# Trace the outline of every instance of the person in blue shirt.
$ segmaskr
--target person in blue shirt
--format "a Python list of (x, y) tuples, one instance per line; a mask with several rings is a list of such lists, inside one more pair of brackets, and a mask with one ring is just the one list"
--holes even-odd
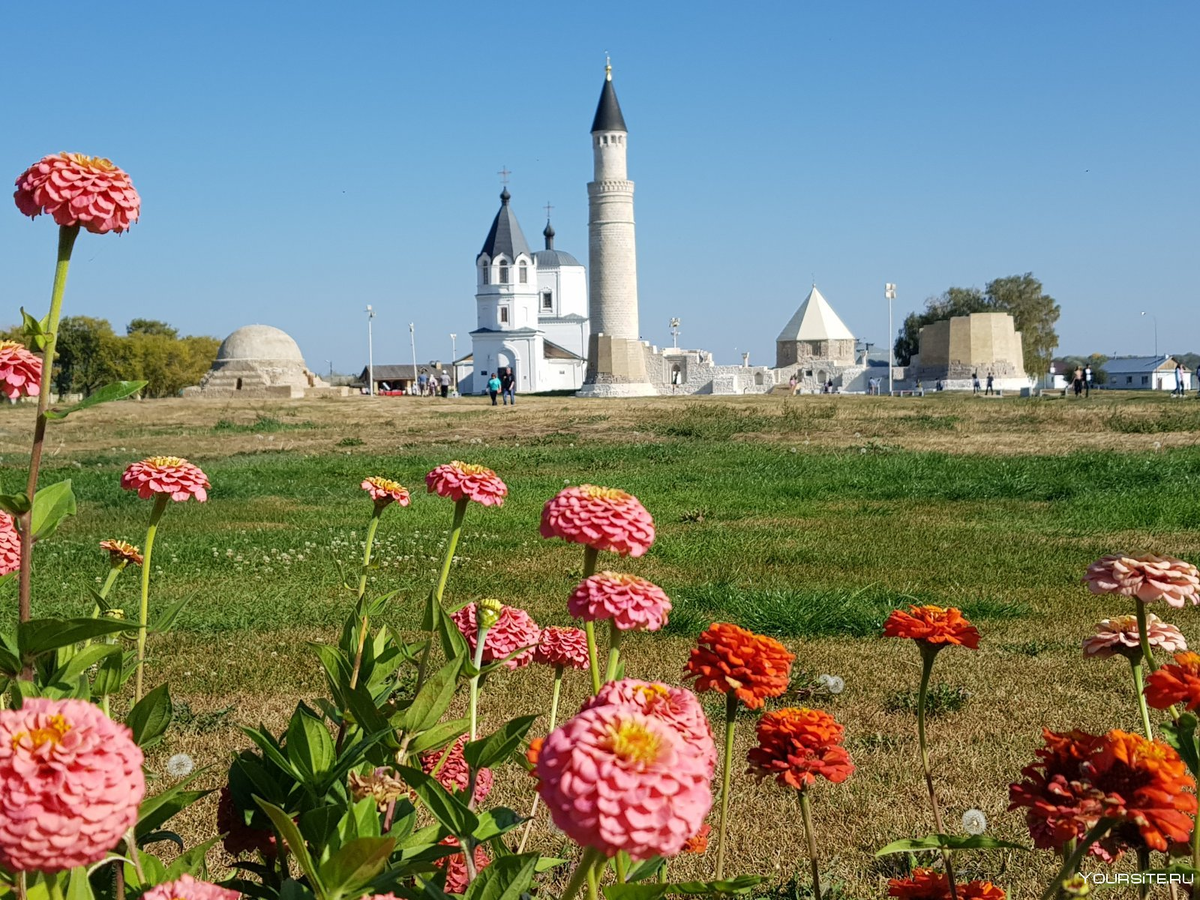
[(487, 383), (488, 390), (491, 398), (491, 404), (496, 407), (497, 404), (497, 400), (501, 385), (500, 380), (494, 373)]

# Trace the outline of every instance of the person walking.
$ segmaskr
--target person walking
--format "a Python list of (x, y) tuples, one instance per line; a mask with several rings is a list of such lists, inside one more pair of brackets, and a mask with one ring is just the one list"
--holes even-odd
[(1175, 378), (1175, 389), (1172, 396), (1184, 396), (1183, 375), (1183, 370), (1181, 364), (1177, 362), (1174, 370)]
[(994, 378), (993, 373), (989, 371), (986, 377), (986, 388), (985, 395), (994, 395)]
[(492, 406), (496, 406), (498, 395), (501, 389), (501, 382), (495, 373), (494, 373), (487, 383), (487, 388), (490, 395)]
[(448, 398), (450, 386), (451, 386), (451, 379), (448, 372), (443, 371), (440, 376), (440, 394), (443, 399)]
[(1074, 393), (1077, 397), (1082, 394), (1084, 382), (1084, 374), (1082, 368), (1076, 367), (1073, 374), (1073, 385)]
[(981, 386), (977, 370), (972, 374), (973, 390), (973, 394), (979, 394)]
[(515, 405), (515, 375), (512, 367), (506, 367), (501, 374), (500, 379), (504, 405)]
[(1090, 396), (1090, 389), (1093, 379), (1093, 371), (1090, 363), (1085, 366), (1084, 373), (1084, 382), (1085, 398)]

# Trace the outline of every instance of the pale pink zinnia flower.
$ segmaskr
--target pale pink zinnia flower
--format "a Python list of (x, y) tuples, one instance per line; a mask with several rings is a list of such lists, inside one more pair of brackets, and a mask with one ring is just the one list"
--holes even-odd
[[(1095, 626), (1095, 633), (1083, 641), (1084, 656), (1106, 658), (1117, 654), (1136, 659), (1141, 657), (1140, 635), (1136, 615), (1124, 615), (1103, 620)], [(1177, 627), (1163, 621), (1153, 613), (1147, 613), (1147, 637), (1150, 648), (1170, 654), (1187, 649), (1186, 641)]]
[(706, 760), (708, 774), (711, 779), (717, 760), (717, 750), (707, 716), (695, 694), (685, 688), (631, 679), (607, 682), (595, 696), (586, 701), (582, 709), (590, 709), (606, 705), (625, 706), (662, 721), (674, 728), (686, 742), (695, 748)]
[(672, 605), (664, 591), (648, 580), (633, 575), (604, 571), (591, 576), (578, 585), (568, 599), (568, 611), (572, 617), (590, 621), (611, 619), (619, 630), (657, 630), (665, 624)]
[(135, 490), (141, 499), (149, 499), (158, 494), (168, 494), (173, 501), (185, 501), (194, 496), (200, 503), (206, 501), (209, 482), (203, 471), (183, 458), (167, 456), (157, 456), (134, 463), (127, 467), (121, 478), (121, 489)]
[(550, 626), (542, 630), (540, 641), (534, 653), (534, 662), (548, 665), (581, 669), (588, 667), (589, 659), (586, 634), (582, 629), (571, 627)]
[(133, 742), (130, 729), (109, 719), (99, 708), (82, 700), (26, 699), (20, 709), (0, 710), (0, 847), (0, 864), (12, 872), (55, 872), (93, 864), (103, 858), (137, 822), (139, 805), (145, 793), (142, 750)]
[(1148, 602), (1162, 599), (1172, 607), (1180, 608), (1189, 603), (1195, 605), (1200, 603), (1200, 573), (1193, 564), (1173, 557), (1146, 554), (1136, 557), (1109, 555), (1097, 560), (1088, 567), (1083, 581), (1093, 594), (1117, 594)]
[(457, 501), (467, 498), (486, 506), (501, 506), (507, 494), (507, 486), (492, 470), (482, 466), (469, 464), (453, 460), (451, 463), (440, 465), (426, 475), (427, 491)]
[(557, 537), (598, 550), (612, 551), (622, 556), (639, 557), (647, 551), (656, 537), (653, 519), (636, 497), (620, 490), (590, 485), (567, 487), (543, 506), (540, 534), (547, 539)]
[(610, 857), (624, 850), (635, 860), (679, 854), (690, 837), (697, 833), (712, 804), (711, 779), (706, 758), (668, 723), (625, 706), (605, 705), (583, 711), (550, 734), (539, 752), (535, 771), (539, 792), (556, 826), (579, 845), (596, 849)]
[[(497, 620), (487, 632), (484, 643), (482, 662), (486, 664), (514, 655), (503, 663), (506, 668), (515, 669), (528, 665), (533, 659), (535, 649), (540, 640), (541, 632), (538, 625), (526, 611), (516, 607), (504, 606)], [(474, 653), (478, 639), (477, 604), (471, 603), (454, 612), (451, 617)]]
[[(463, 754), (463, 749), (467, 741), (467, 735), (459, 737), (450, 749), (445, 761), (441, 762), (447, 750), (443, 748), (422, 754), (420, 760), (422, 770), (427, 774), (433, 774), (436, 768), (435, 778), (448, 792), (465, 791), (469, 783), (469, 766)], [(473, 797), (477, 805), (486, 798), (492, 787), (493, 777), (491, 770), (486, 768), (478, 770)]]
[(20, 568), (20, 536), (15, 527), (13, 519), (8, 513), (0, 512), (0, 577), (16, 571)]
[(382, 507), (394, 502), (403, 507), (408, 506), (410, 501), (409, 491), (402, 485), (395, 481), (377, 476), (373, 476), (363, 480), (360, 487), (367, 492), (377, 507)]
[(161, 884), (145, 892), (142, 896), (144, 900), (238, 900), (240, 893), (212, 883), (201, 881), (187, 874), (183, 874), (177, 880)]
[(17, 207), (24, 214), (33, 218), (46, 212), (61, 226), (80, 225), (91, 233), (124, 232), (140, 215), (140, 199), (128, 175), (108, 159), (73, 153), (48, 155), (17, 177), (14, 197)]
[[(464, 894), (468, 886), (468, 875), (464, 855), (460, 848), (459, 852), (439, 859), (434, 864), (446, 871), (445, 892), (451, 894)], [(483, 845), (477, 845), (474, 854), (475, 869), (477, 873), (487, 867), (491, 861)], [(442, 845), (459, 848), (460, 844), (454, 836), (449, 836), (438, 842)]]
[(39, 395), (43, 368), (43, 360), (29, 351), (23, 344), (15, 341), (1, 341), (0, 346), (0, 392), (11, 401), (23, 396), (33, 397)]

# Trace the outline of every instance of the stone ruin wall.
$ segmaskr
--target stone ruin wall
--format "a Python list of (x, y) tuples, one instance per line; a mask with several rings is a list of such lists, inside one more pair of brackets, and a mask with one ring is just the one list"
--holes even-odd
[(823, 361), (843, 366), (852, 365), (855, 359), (855, 341), (846, 339), (802, 341), (777, 341), (776, 368), (782, 368), (812, 361)]

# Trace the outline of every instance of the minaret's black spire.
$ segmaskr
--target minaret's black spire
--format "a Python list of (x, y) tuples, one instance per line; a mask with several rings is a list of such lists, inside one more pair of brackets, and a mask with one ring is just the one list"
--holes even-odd
[(618, 132), (627, 133), (627, 128), (612, 83), (612, 69), (610, 64), (606, 64), (606, 77), (591, 129), (591, 133), (602, 132)]

